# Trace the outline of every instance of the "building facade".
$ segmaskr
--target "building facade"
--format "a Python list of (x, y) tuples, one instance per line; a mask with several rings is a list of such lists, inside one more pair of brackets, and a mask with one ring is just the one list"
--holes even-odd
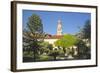
[(59, 19), (57, 23), (57, 30), (56, 35), (55, 35), (48, 34), (47, 38), (46, 36), (44, 40), (46, 42), (48, 42), (54, 46), (54, 42), (57, 41), (57, 40), (62, 38), (63, 37), (62, 30), (62, 21)]

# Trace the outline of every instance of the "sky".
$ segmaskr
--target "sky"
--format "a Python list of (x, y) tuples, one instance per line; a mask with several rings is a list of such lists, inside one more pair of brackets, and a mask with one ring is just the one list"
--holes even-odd
[(32, 14), (36, 14), (39, 15), (42, 20), (43, 27), (43, 31), (49, 34), (55, 35), (57, 31), (57, 23), (59, 19), (62, 21), (62, 28), (63, 34), (73, 34), (77, 33), (80, 29), (81, 28), (83, 27), (86, 21), (91, 19), (91, 14), (90, 13), (86, 13), (72, 12), (60, 12), (56, 11), (58, 12), (52, 11), (42, 11), (28, 10), (23, 10), (23, 27), (26, 27), (28, 20), (28, 19)]

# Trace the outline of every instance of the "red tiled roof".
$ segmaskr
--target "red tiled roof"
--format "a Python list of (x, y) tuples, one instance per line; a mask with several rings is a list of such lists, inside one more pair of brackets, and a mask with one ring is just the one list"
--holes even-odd
[(44, 38), (46, 39), (60, 39), (64, 36), (62, 35), (50, 35), (49, 37), (49, 35)]

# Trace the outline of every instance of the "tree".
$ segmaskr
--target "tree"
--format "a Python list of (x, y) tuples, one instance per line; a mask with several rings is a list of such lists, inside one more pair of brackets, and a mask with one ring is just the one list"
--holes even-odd
[(77, 58), (80, 59), (90, 59), (90, 47), (87, 47), (85, 42), (80, 39), (76, 44), (76, 45), (78, 48), (78, 53)]
[(48, 44), (48, 46), (49, 50), (53, 50), (53, 45), (52, 44)]
[(88, 39), (90, 40), (91, 38), (91, 25), (90, 20), (87, 20), (83, 28), (82, 34), (83, 32), (83, 38)]
[(36, 14), (32, 14), (32, 16), (30, 16), (28, 20), (30, 21), (27, 22), (27, 26), (29, 30), (32, 34), (37, 33), (42, 34), (43, 32), (43, 27), (41, 18), (37, 15)]
[(84, 25), (76, 35), (78, 38), (83, 39), (88, 39), (90, 42), (91, 36), (91, 25), (90, 20), (87, 20)]
[(51, 56), (53, 56), (54, 60), (58, 60), (56, 59), (57, 57), (57, 55), (58, 57), (60, 53), (59, 50), (58, 51), (56, 47), (53, 51), (52, 49), (48, 55)]
[(66, 48), (68, 48), (76, 44), (78, 40), (74, 35), (66, 34), (68, 35), (64, 35), (61, 39), (57, 40), (54, 44), (56, 45), (54, 46), (59, 46), (63, 48), (63, 52), (66, 53)]
[(49, 47), (49, 43), (47, 42), (41, 41), (43, 42), (40, 42), (41, 49), (40, 47), (39, 51), (40, 49), (40, 54), (47, 53), (48, 53), (50, 49), (47, 47)]
[(76, 43), (78, 39), (73, 35), (67, 34), (68, 35), (64, 35), (63, 38), (62, 38), (58, 40), (54, 43), (56, 47), (57, 46), (60, 46), (64, 48), (66, 48), (72, 46)]
[(79, 58), (90, 58), (90, 53), (91, 51), (90, 46), (91, 48), (90, 42), (91, 44), (91, 25), (90, 20), (87, 20), (82, 28), (77, 35), (78, 36), (80, 36), (81, 37), (77, 44), (79, 51)]
[[(30, 48), (27, 48), (34, 52), (34, 60), (35, 62), (38, 55), (38, 51), (41, 46), (39, 44), (39, 38), (40, 40), (39, 36), (43, 34), (43, 28), (42, 21), (40, 17), (41, 16), (39, 16), (36, 14), (32, 14), (29, 18), (27, 24), (27, 25), (23, 31), (23, 42), (24, 44), (23, 45)], [(27, 45), (26, 46), (26, 44), (27, 44)]]

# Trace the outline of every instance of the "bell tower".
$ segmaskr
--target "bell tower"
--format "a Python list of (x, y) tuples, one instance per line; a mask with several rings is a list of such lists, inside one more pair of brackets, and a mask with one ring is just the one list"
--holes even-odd
[(61, 20), (58, 20), (57, 29), (57, 35), (62, 35), (62, 24)]

